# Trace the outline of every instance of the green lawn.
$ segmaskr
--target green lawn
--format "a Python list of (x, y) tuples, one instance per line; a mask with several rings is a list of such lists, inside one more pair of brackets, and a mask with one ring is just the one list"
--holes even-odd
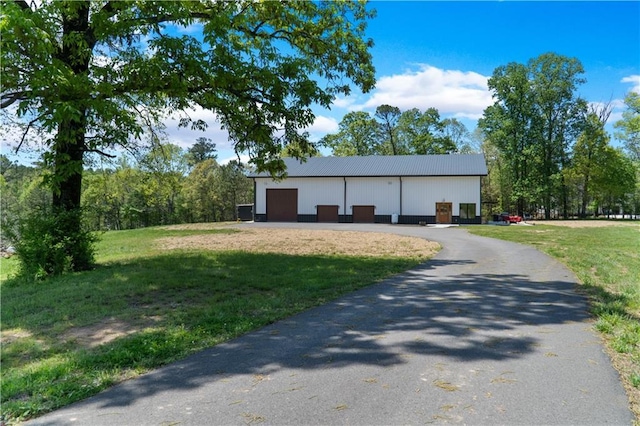
[(596, 320), (595, 328), (603, 334), (611, 353), (614, 364), (620, 372), (623, 382), (630, 396), (632, 408), (637, 418), (636, 422), (640, 422), (640, 227), (637, 223), (624, 226), (577, 228), (544, 225), (528, 226), (480, 226), (468, 227), (469, 231), (474, 234), (512, 241), (530, 245), (556, 258), (573, 270), (582, 284), (580, 288), (589, 295), (591, 302), (591, 310)]
[[(206, 230), (170, 231), (159, 227), (140, 230), (109, 232), (103, 235), (97, 247), (98, 267), (92, 271), (72, 274), (39, 282), (11, 278), (17, 261), (13, 258), (0, 260), (2, 301), (1, 324), (3, 342), (1, 347), (2, 381), (0, 390), (3, 420), (13, 422), (30, 418), (94, 394), (118, 382), (314, 306), (414, 266), (425, 258), (350, 257), (326, 255), (304, 256), (253, 253), (248, 251), (159, 250), (154, 243), (160, 237), (240, 232), (229, 228)], [(82, 332), (102, 324), (123, 327), (130, 334), (93, 347)]]
[[(160, 237), (239, 232), (225, 227), (217, 229), (172, 231), (159, 228), (105, 233), (98, 245), (98, 269), (38, 282), (10, 279), (16, 268), (16, 258), (0, 260), (2, 307), (0, 315), (3, 342), (1, 347), (2, 381), (0, 392), (3, 418), (10, 422), (30, 418), (94, 394), (118, 382), (293, 314), (416, 265), (422, 258), (347, 257), (326, 255), (304, 256), (253, 253), (245, 251), (159, 250), (154, 243)], [(582, 288), (591, 296), (596, 328), (605, 335), (616, 365), (629, 392), (635, 414), (640, 417), (640, 226), (597, 228), (568, 228), (535, 225), (502, 227), (482, 226), (466, 227), (472, 233), (529, 244), (557, 258), (571, 268), (583, 283)], [(124, 324), (134, 333), (98, 346), (90, 346), (77, 331), (105, 323)]]

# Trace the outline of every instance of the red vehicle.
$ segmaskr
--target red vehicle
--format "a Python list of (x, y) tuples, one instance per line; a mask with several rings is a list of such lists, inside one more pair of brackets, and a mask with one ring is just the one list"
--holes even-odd
[(523, 220), (521, 216), (515, 215), (511, 215), (507, 212), (502, 212), (499, 216), (500, 221), (512, 223), (519, 223)]

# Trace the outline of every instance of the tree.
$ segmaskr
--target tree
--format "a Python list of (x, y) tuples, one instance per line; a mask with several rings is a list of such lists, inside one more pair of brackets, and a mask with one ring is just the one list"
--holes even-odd
[(221, 211), (220, 220), (237, 220), (237, 213), (236, 204), (253, 203), (253, 184), (251, 180), (247, 179), (246, 173), (246, 169), (243, 164), (235, 160), (233, 160), (228, 163), (220, 167), (217, 188), (218, 193), (223, 201)]
[(51, 194), (42, 187), (42, 169), (23, 165), (11, 161), (6, 155), (0, 155), (0, 244), (15, 243), (17, 221), (27, 212), (33, 209), (45, 207), (51, 203)]
[(474, 148), (472, 138), (471, 140), (471, 135), (465, 125), (456, 118), (447, 118), (441, 121), (442, 129), (441, 133), (443, 139), (452, 142), (458, 152), (467, 154), (478, 152), (474, 150), (479, 148)]
[(156, 144), (138, 160), (141, 171), (146, 172), (143, 189), (145, 195), (147, 210), (147, 221), (151, 224), (172, 224), (177, 222), (177, 200), (181, 191), (183, 182), (188, 172), (187, 159), (182, 149), (176, 145), (170, 144)]
[(632, 161), (619, 149), (608, 146), (604, 149), (603, 162), (598, 174), (594, 176), (593, 181), (594, 190), (596, 194), (596, 201), (600, 206), (605, 207), (608, 213), (612, 211), (614, 207), (626, 204), (627, 198), (632, 196), (636, 188), (636, 183), (637, 171)]
[(547, 219), (550, 214), (553, 196), (560, 197), (564, 217), (568, 218), (568, 199), (567, 188), (562, 171), (569, 163), (569, 147), (581, 131), (587, 106), (586, 102), (575, 94), (578, 86), (587, 80), (579, 76), (584, 73), (583, 66), (578, 59), (565, 57), (554, 53), (547, 53), (529, 61), (528, 66), (531, 78), (534, 105), (539, 122), (536, 147), (539, 151), (542, 169), (540, 186)]
[(380, 120), (381, 131), (385, 137), (385, 142), (390, 148), (390, 153), (393, 155), (397, 155), (401, 153), (397, 142), (396, 129), (401, 112), (399, 108), (384, 104), (386, 105), (381, 105), (376, 108), (375, 117)]
[(568, 195), (563, 170), (569, 163), (569, 148), (581, 130), (587, 104), (575, 94), (577, 86), (585, 81), (580, 76), (584, 71), (578, 59), (565, 57), (551, 53), (547, 53), (531, 60), (526, 64), (512, 63), (497, 68), (487, 84), (493, 92), (495, 103), (487, 108), (478, 124), (488, 138), (499, 150), (504, 161), (504, 166), (510, 176), (511, 198), (515, 203), (518, 213), (522, 214), (526, 207), (535, 203), (543, 206), (547, 219), (558, 201), (562, 204), (565, 218), (568, 214)]
[[(247, 152), (257, 169), (281, 174), (285, 165), (279, 155), (282, 146), (292, 142), (305, 146), (304, 137), (298, 131), (314, 123), (313, 104), (329, 107), (336, 95), (350, 93), (350, 80), (365, 93), (374, 86), (374, 70), (369, 50), (373, 42), (365, 38), (366, 20), (374, 15), (363, 2), (141, 1), (45, 1), (41, 3), (17, 0), (3, 2), (0, 49), (3, 84), (0, 107), (9, 108), (25, 124), (20, 146), (31, 129), (38, 127), (53, 135), (44, 141), (44, 158), (50, 170), (48, 181), (53, 193), (53, 205), (57, 210), (76, 211), (80, 206), (84, 160), (87, 153), (101, 153), (113, 146), (128, 147), (167, 113), (182, 114), (181, 125), (203, 130), (208, 123), (191, 119), (185, 111), (196, 105), (215, 113), (239, 152)], [(200, 35), (185, 35), (175, 30), (197, 24), (203, 30)], [(58, 234), (72, 234), (80, 228), (80, 214), (77, 221), (65, 221), (69, 229)], [(73, 265), (77, 270), (90, 265)]]
[(607, 150), (609, 147), (609, 138), (604, 129), (604, 125), (595, 114), (590, 114), (587, 118), (586, 128), (578, 140), (573, 148), (573, 155), (571, 167), (567, 168), (567, 176), (574, 179), (578, 188), (580, 195), (580, 216), (584, 218), (587, 214), (587, 207), (589, 203), (596, 195), (592, 183), (595, 177), (605, 172), (603, 168), (607, 166), (606, 161)]
[(633, 92), (629, 92), (626, 96), (624, 101), (627, 108), (623, 113), (623, 118), (615, 123), (614, 127), (620, 131), (615, 134), (621, 141), (625, 142), (625, 146), (633, 160), (640, 161), (640, 93)]
[(457, 148), (452, 140), (443, 135), (443, 123), (440, 119), (439, 111), (435, 108), (429, 108), (423, 112), (416, 108), (413, 108), (402, 113), (398, 121), (398, 145), (404, 148), (408, 154), (428, 155), (441, 154), (445, 154), (456, 152)]
[(334, 156), (359, 156), (374, 155), (379, 153), (381, 134), (380, 124), (366, 112), (359, 111), (347, 113), (343, 118), (339, 124), (339, 131), (335, 134), (330, 134), (321, 139), (320, 144), (331, 148)]
[(606, 174), (605, 168), (610, 166), (607, 161), (609, 154), (609, 137), (604, 128), (609, 113), (603, 110), (600, 115), (595, 111), (589, 113), (586, 119), (585, 128), (573, 148), (572, 162), (567, 171), (568, 177), (573, 177), (577, 184), (580, 195), (580, 215), (585, 218), (588, 204), (591, 200), (597, 197), (595, 189), (592, 185), (593, 179)]
[(290, 143), (283, 148), (280, 154), (282, 158), (288, 157), (292, 157), (300, 159), (312, 157), (321, 156), (321, 154), (316, 145), (316, 143), (312, 143), (310, 144), (306, 142), (308, 136), (305, 136), (303, 145), (294, 142)]
[(184, 182), (182, 192), (184, 195), (182, 210), (186, 212), (186, 219), (190, 222), (209, 222), (221, 220), (217, 215), (218, 210), (217, 205), (223, 203), (217, 191), (219, 166), (214, 159), (210, 158), (196, 164), (187, 178)]
[(196, 142), (192, 147), (188, 149), (188, 158), (187, 160), (190, 166), (193, 166), (199, 163), (208, 159), (217, 159), (216, 149), (216, 145), (211, 139), (204, 137), (199, 137)]

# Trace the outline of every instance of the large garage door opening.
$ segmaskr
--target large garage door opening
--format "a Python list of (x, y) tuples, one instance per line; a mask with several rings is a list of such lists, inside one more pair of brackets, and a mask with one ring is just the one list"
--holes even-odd
[(298, 193), (296, 189), (267, 189), (266, 194), (266, 203), (267, 221), (297, 222)]
[(375, 223), (375, 206), (352, 206), (353, 214), (353, 223)]

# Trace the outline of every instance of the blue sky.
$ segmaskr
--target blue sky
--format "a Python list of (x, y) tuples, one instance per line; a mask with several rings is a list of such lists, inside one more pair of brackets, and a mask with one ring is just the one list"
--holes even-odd
[[(443, 117), (458, 117), (472, 132), (485, 106), (493, 103), (485, 82), (497, 67), (512, 62), (524, 63), (548, 51), (579, 59), (583, 65), (587, 82), (578, 88), (578, 93), (590, 103), (612, 102), (615, 107), (607, 128), (613, 133), (612, 123), (621, 118), (624, 95), (631, 90), (640, 91), (640, 2), (531, 2), (509, 1), (490, 2), (426, 1), (374, 1), (369, 5), (377, 10), (377, 17), (370, 22), (367, 34), (376, 42), (372, 51), (378, 84), (375, 90), (367, 94), (355, 93), (347, 99), (338, 99), (330, 111), (317, 109), (317, 121), (310, 131), (314, 140), (337, 130), (337, 124), (346, 113), (353, 110), (375, 111), (376, 106), (385, 103), (405, 109), (437, 107)], [(227, 159), (227, 150), (222, 149), (219, 158)], [(217, 144), (223, 148), (225, 142)]]
[[(622, 99), (629, 90), (640, 91), (640, 2), (598, 2), (594, 1), (550, 2), (494, 1), (460, 2), (456, 1), (372, 1), (369, 6), (377, 10), (377, 17), (369, 22), (367, 34), (376, 43), (372, 51), (378, 86), (368, 94), (354, 93), (350, 97), (337, 99), (331, 110), (316, 109), (316, 122), (309, 130), (314, 141), (336, 130), (339, 122), (348, 111), (361, 110), (373, 113), (379, 104), (396, 105), (401, 109), (436, 107), (443, 117), (458, 117), (472, 132), (484, 108), (493, 102), (486, 83), (495, 68), (510, 62), (524, 63), (546, 52), (552, 52), (579, 59), (583, 65), (587, 82), (579, 88), (578, 93), (590, 103), (610, 102), (615, 107), (607, 129), (612, 132), (612, 123), (620, 118), (623, 110)], [(169, 140), (187, 149), (203, 134), (217, 143), (220, 161), (236, 158), (224, 132), (217, 127), (210, 112), (196, 110), (190, 115), (209, 121), (210, 126), (206, 133), (179, 129), (175, 120), (166, 121)], [(182, 32), (190, 32), (194, 28), (186, 28)]]

